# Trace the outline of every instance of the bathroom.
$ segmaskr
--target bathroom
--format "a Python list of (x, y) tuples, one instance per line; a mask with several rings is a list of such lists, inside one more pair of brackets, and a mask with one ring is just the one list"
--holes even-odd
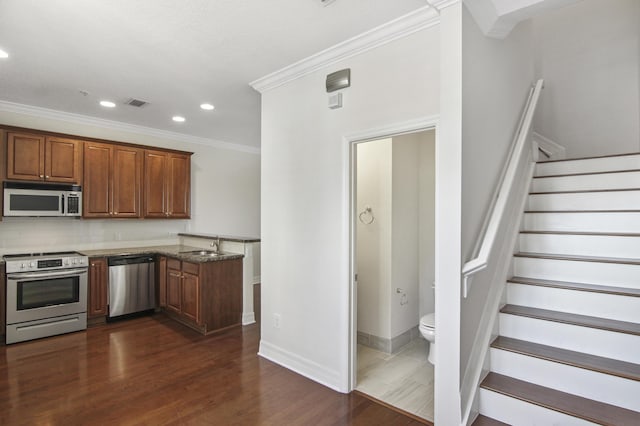
[[(357, 268), (357, 369), (356, 390), (424, 419), (433, 421), (433, 356), (428, 362), (429, 344), (420, 331), (434, 340), (433, 318), (434, 306), (435, 246), (435, 130), (429, 130), (356, 144), (355, 256)], [(418, 327), (427, 321), (431, 325)]]

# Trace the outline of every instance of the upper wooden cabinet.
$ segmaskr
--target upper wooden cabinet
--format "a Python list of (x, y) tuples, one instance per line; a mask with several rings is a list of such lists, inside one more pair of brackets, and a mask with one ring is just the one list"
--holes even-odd
[(190, 155), (184, 154), (151, 150), (145, 150), (144, 173), (144, 218), (190, 218)]
[(142, 196), (142, 183), (143, 149), (121, 145), (85, 142), (84, 155), (83, 217), (141, 218)]
[(7, 179), (45, 181), (54, 182), (81, 183), (81, 170), (82, 142), (77, 140), (35, 134), (7, 132)]

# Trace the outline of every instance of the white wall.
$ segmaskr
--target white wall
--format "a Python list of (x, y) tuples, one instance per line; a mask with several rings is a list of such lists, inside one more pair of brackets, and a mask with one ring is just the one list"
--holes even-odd
[[(410, 134), (393, 138), (392, 179), (392, 259), (392, 274), (390, 286), (391, 326), (391, 336), (395, 337), (418, 325), (419, 321), (419, 198), (419, 151), (421, 139), (419, 134)], [(398, 293), (395, 289), (401, 289), (402, 293)]]
[(462, 6), (460, 2), (441, 10), (440, 37), (440, 119), (436, 135), (436, 251), (435, 324), (437, 336), (435, 372), (434, 400), (435, 416), (434, 423), (440, 425), (459, 425), (461, 420), (460, 377), (460, 303), (461, 241), (462, 117)]
[[(463, 51), (462, 61), (462, 165), (462, 245), (465, 261), (470, 260), (474, 244), (478, 237), (492, 197), (514, 136), (530, 87), (534, 80), (533, 59), (531, 54), (532, 38), (531, 24), (527, 22), (520, 23), (503, 41), (485, 37), (465, 8), (462, 23)], [(462, 300), (460, 334), (460, 369), (465, 370), (491, 283), (475, 277), (468, 298)]]
[[(348, 150), (343, 137), (354, 133), (437, 114), (439, 106), (439, 28), (433, 27), (412, 34), (312, 73), (264, 93), (262, 99), (262, 325), (260, 354), (340, 391), (347, 391), (349, 386), (348, 362), (349, 358), (349, 195)], [(344, 108), (336, 110), (328, 109), (325, 88), (325, 74), (347, 67), (351, 68), (352, 86), (344, 92)], [(273, 314), (281, 315), (280, 328), (274, 328)]]
[(640, 2), (636, 0), (585, 0), (573, 5), (553, 11), (532, 20), (535, 39), (535, 66), (537, 76), (545, 79), (545, 85), (535, 126), (537, 132), (566, 147), (567, 158), (635, 152), (640, 150)]
[[(435, 132), (431, 130), (370, 142), (357, 144), (357, 213), (371, 206), (375, 219), (369, 226), (357, 220), (358, 312), (358, 331), (388, 339), (398, 336), (418, 325), (420, 316), (434, 311), (434, 296), (432, 286), (435, 277), (434, 264), (435, 231), (434, 227), (435, 205), (435, 161), (434, 156)], [(370, 216), (364, 215), (363, 220), (368, 220)], [(396, 292), (399, 287), (403, 293)]]
[(179, 142), (141, 134), (48, 118), (41, 118), (31, 115), (6, 112), (0, 112), (0, 123), (15, 126), (96, 138), (135, 143), (194, 152), (192, 159), (192, 218), (188, 220), (80, 220), (61, 218), (48, 219), (40, 218), (5, 218), (0, 224), (0, 252), (5, 253), (20, 249), (38, 249), (45, 250), (56, 248), (85, 249), (106, 246), (129, 246), (133, 244), (153, 244), (168, 241), (176, 242), (176, 233), (185, 231), (207, 233), (219, 233), (227, 235), (260, 236), (260, 155), (190, 143)]
[(436, 186), (435, 177), (435, 131), (421, 133), (422, 141), (419, 145), (418, 155), (419, 159), (419, 245), (418, 251), (419, 259), (419, 317), (435, 312), (435, 293), (433, 287), (435, 279), (435, 190)]
[[(362, 223), (359, 219), (356, 223), (358, 283), (357, 294), (358, 300), (357, 325), (358, 331), (390, 340), (391, 336), (390, 288), (391, 284), (391, 264), (392, 248), (391, 244), (392, 222), (392, 138), (357, 144), (357, 212), (363, 212), (367, 207), (371, 207), (374, 220), (371, 224)], [(368, 213), (361, 217), (367, 222), (372, 218)]]

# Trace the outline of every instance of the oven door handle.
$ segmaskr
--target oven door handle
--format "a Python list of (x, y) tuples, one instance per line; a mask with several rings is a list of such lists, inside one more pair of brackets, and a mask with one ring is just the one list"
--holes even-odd
[(7, 274), (7, 279), (24, 278), (45, 278), (56, 277), (71, 276), (76, 275), (87, 272), (87, 268), (81, 268), (79, 269), (75, 269), (60, 271), (45, 271), (34, 273), (11, 273)]

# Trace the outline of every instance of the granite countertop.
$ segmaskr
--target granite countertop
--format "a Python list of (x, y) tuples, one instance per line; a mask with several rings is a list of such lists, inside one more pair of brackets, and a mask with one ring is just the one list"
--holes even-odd
[(185, 261), (196, 263), (202, 263), (216, 261), (223, 261), (243, 258), (244, 254), (230, 253), (226, 253), (222, 252), (222, 254), (213, 256), (209, 255), (202, 255), (186, 252), (206, 250), (198, 247), (179, 245), (169, 245), (165, 246), (137, 247), (111, 249), (79, 250), (80, 253), (90, 257), (103, 257), (133, 254), (158, 254), (173, 257)]
[(229, 241), (247, 243), (259, 242), (261, 241), (259, 237), (251, 237), (235, 236), (223, 235), (200, 233), (178, 233), (178, 236), (192, 237), (196, 238), (211, 239), (219, 239), (223, 241)]

